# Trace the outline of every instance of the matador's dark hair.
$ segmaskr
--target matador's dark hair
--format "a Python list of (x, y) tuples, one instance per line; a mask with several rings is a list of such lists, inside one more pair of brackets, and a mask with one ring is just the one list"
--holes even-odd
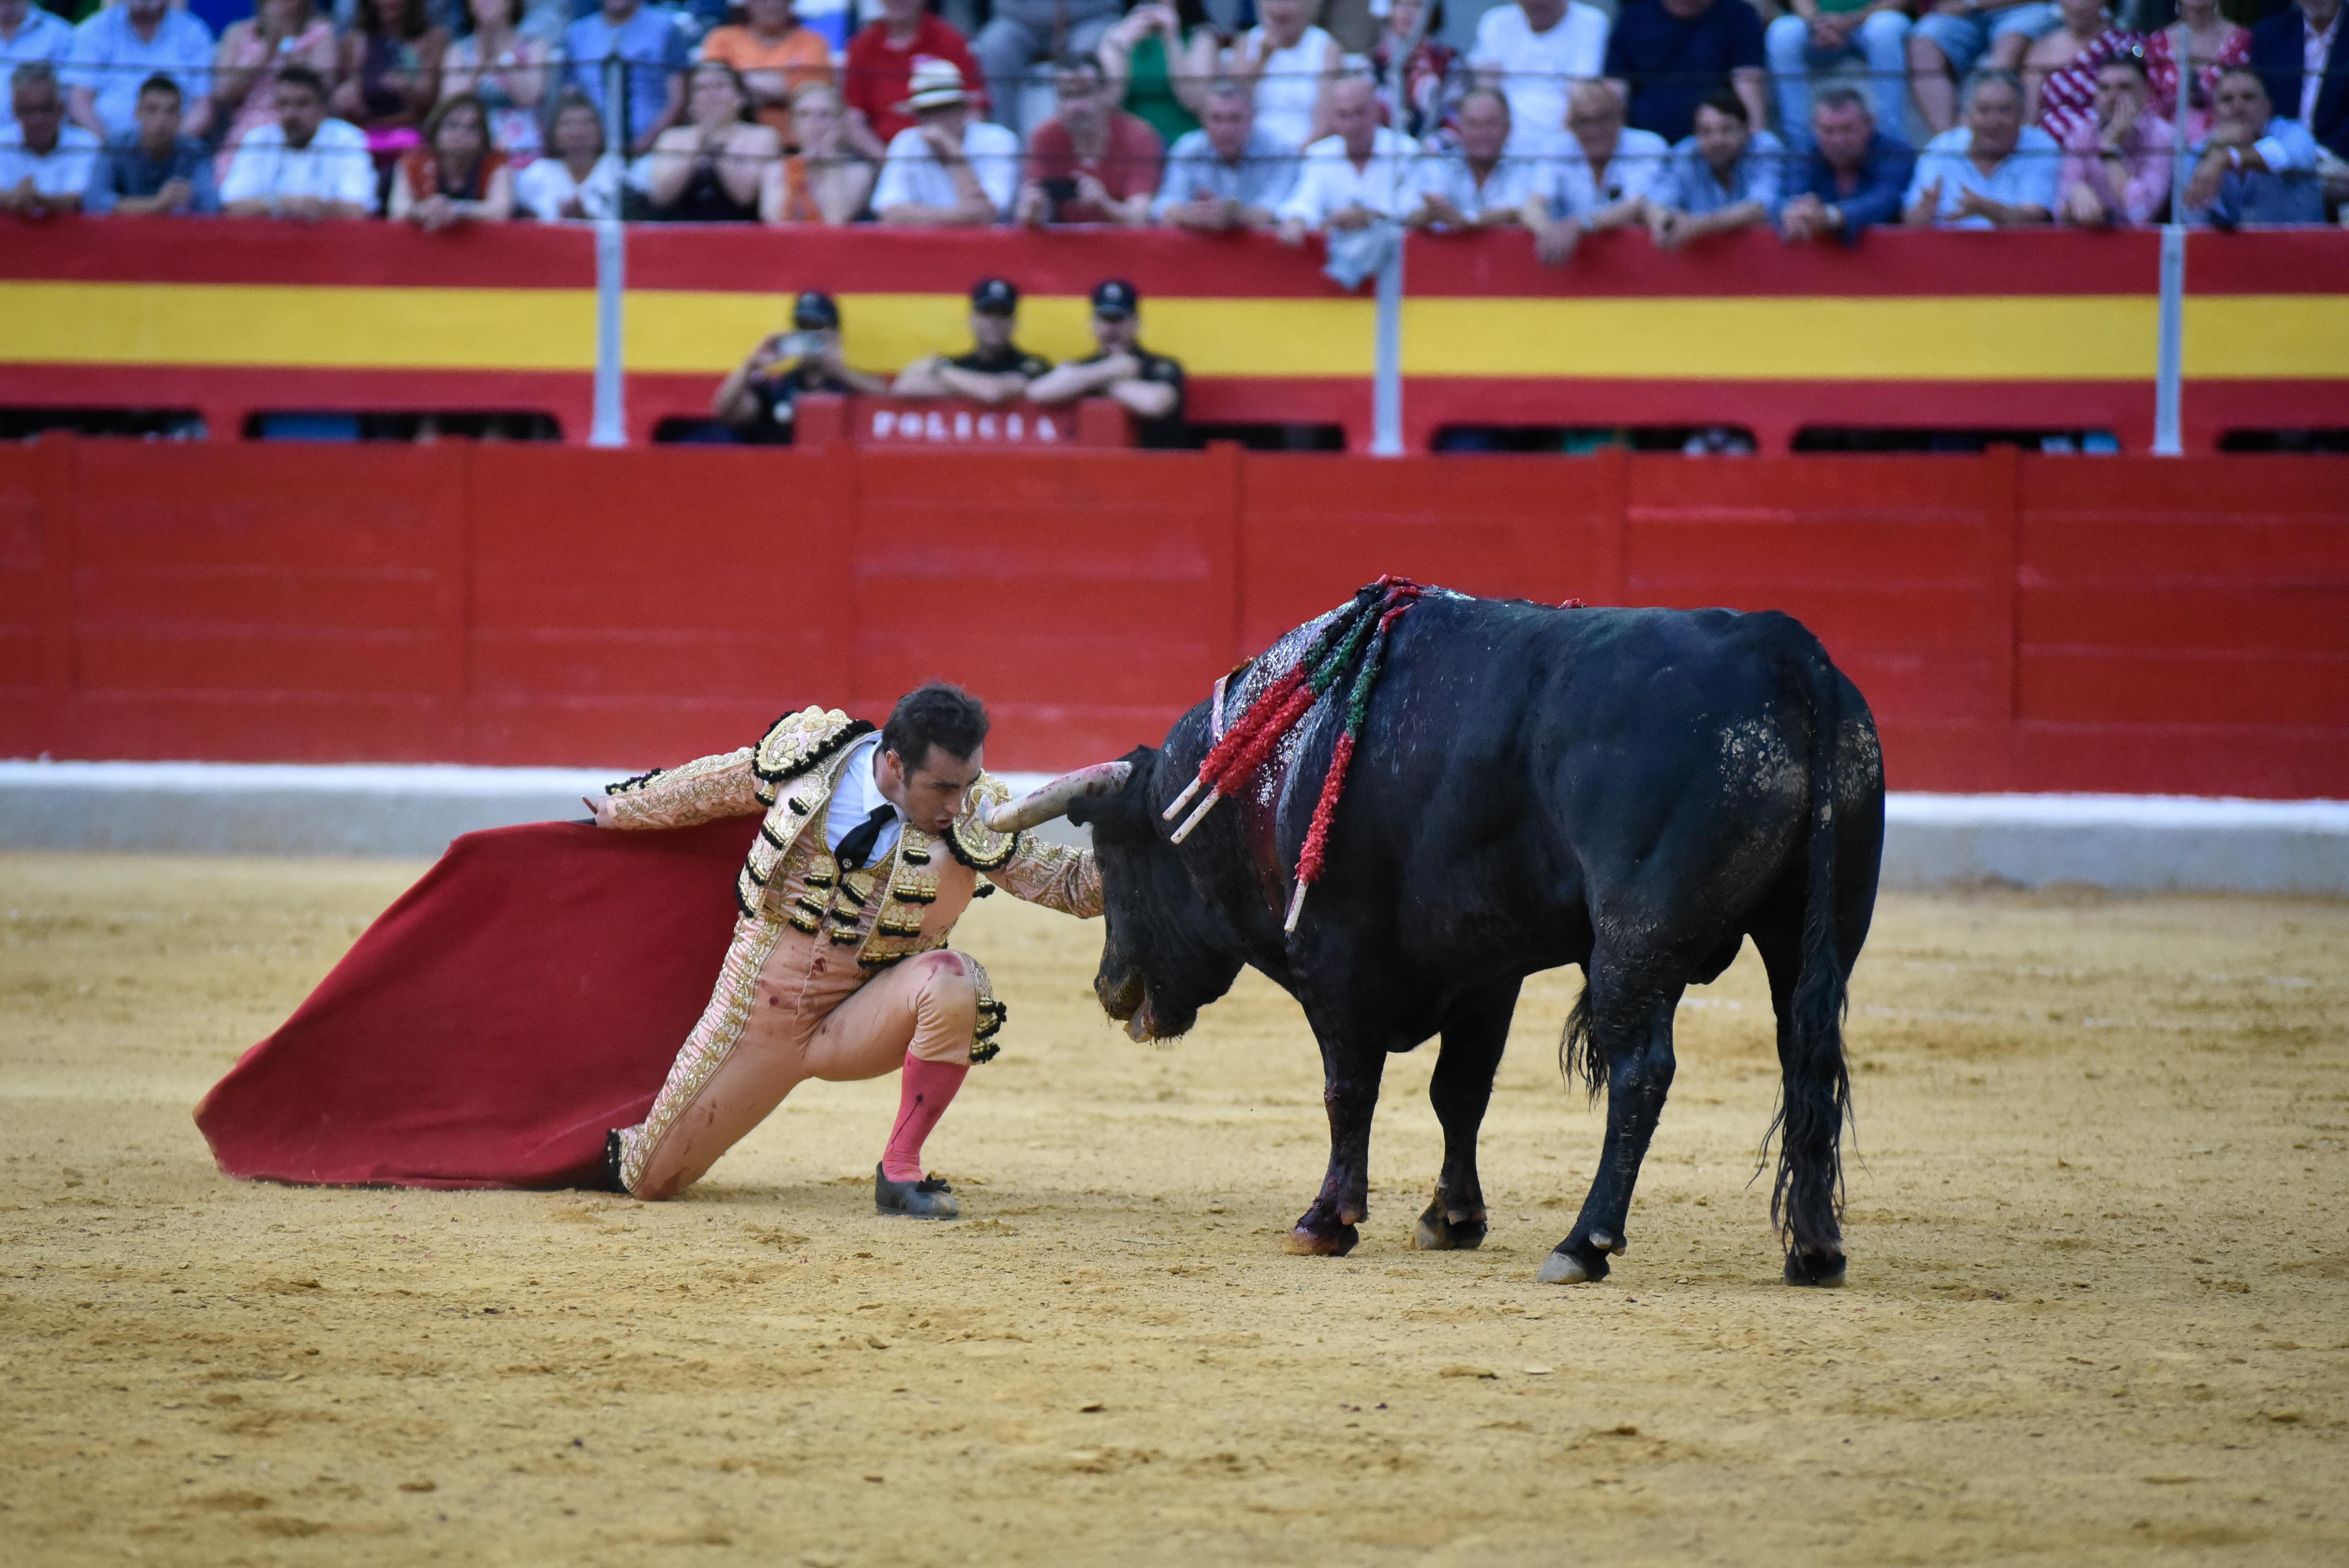
[(989, 720), (981, 700), (955, 685), (932, 681), (902, 696), (883, 729), (883, 744), (911, 769), (922, 766), (934, 744), (958, 759), (967, 759), (978, 750), (988, 733)]

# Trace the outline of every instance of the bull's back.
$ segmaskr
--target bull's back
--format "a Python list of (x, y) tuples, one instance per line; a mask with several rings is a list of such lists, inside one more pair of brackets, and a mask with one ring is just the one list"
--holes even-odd
[(1557, 609), (1514, 601), (1426, 599), (1398, 624), (1392, 674), (1372, 709), (1369, 746), (1389, 748), (1396, 761), (1381, 771), (1382, 818), (1405, 823), (1405, 852), (1442, 864), (1474, 868), (1496, 902), (1581, 897), (1661, 865), (1695, 884), (1755, 879), (1799, 842), (1808, 779), (1809, 718), (1801, 698), (1807, 662), (1822, 657), (1811, 634), (1785, 614), (1723, 610)]

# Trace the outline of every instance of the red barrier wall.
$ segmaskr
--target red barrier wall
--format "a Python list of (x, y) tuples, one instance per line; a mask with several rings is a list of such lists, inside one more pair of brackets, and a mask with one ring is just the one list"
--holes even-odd
[(1871, 700), (1895, 788), (2349, 796), (2349, 462), (2312, 459), (1817, 458), (1358, 459), (1241, 453), (811, 453), (670, 449), (605, 452), (452, 442), (418, 449), (50, 440), (0, 451), (0, 755), (263, 760), (418, 760), (642, 766), (739, 744), (784, 707), (821, 700), (877, 717), (906, 686), (944, 676), (983, 692), (997, 715), (997, 766), (1052, 769), (1113, 755), (1157, 735), (1230, 664), (1381, 573), (1543, 601), (1785, 608), (1815, 629)]

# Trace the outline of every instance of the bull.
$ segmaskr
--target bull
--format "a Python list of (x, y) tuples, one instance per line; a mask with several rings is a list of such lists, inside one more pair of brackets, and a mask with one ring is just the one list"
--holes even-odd
[[(1162, 744), (1072, 775), (998, 810), (1000, 827), (1029, 827), (1060, 814), (1091, 830), (1105, 892), (1106, 938), (1094, 989), (1135, 1039), (1173, 1039), (1252, 965), (1300, 1004), (1322, 1052), (1331, 1152), (1322, 1188), (1284, 1241), (1290, 1253), (1344, 1255), (1368, 1212), (1368, 1142), (1386, 1057), (1441, 1037), (1429, 1093), (1445, 1145), (1433, 1200), (1414, 1227), (1421, 1249), (1475, 1248), (1487, 1232), (1476, 1142), (1524, 978), (1572, 963), (1585, 978), (1561, 1036), (1559, 1064), (1608, 1102), (1601, 1153), (1578, 1216), (1539, 1270), (1545, 1283), (1598, 1281), (1625, 1249), (1633, 1189), (1674, 1074), (1673, 1017), (1686, 986), (1713, 982), (1751, 937), (1767, 970), (1783, 1078), (1772, 1211), (1788, 1284), (1835, 1285), (1845, 1280), (1840, 1142), (1850, 1094), (1842, 1033), (1847, 983), (1871, 921), (1882, 841), (1883, 783), (1878, 737), (1866, 701), (1805, 626), (1785, 614), (1551, 607), (1431, 592), (1393, 626), (1385, 671), (1371, 698), (1313, 895), (1289, 932), (1282, 919), (1338, 724), (1325, 697), (1247, 791), (1179, 842), (1164, 814), (1195, 777), (1222, 723), (1205, 702), (1177, 719)], [(1299, 628), (1216, 694), (1229, 717), (1265, 685), (1311, 627)]]

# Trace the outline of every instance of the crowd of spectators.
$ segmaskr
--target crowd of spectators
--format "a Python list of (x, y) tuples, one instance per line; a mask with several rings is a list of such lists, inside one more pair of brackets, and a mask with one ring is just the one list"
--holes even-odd
[(2180, 163), (2187, 221), (2220, 224), (2323, 222), (2349, 192), (2349, 50), (2340, 46), (2342, 0), (1506, 0), (1481, 12), (1464, 50), (1446, 45), (1436, 0), (0, 0), (0, 208), (26, 218), (71, 211), (309, 219), (378, 213), (427, 229), (513, 219), (908, 225), (1153, 225), (1329, 236), (1333, 259), (1360, 234), (1522, 226), (1546, 261), (1567, 262), (1584, 234), (1638, 224), (1666, 248), (1744, 227), (1773, 227), (1788, 241), (1854, 241), (1870, 225), (2140, 224), (2167, 218)]

